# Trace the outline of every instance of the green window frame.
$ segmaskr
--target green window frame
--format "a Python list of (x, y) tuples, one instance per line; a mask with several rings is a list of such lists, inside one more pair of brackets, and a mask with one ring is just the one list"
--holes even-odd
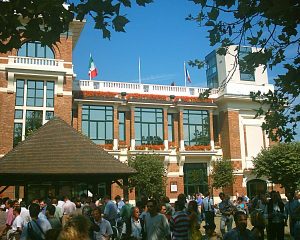
[(184, 141), (185, 145), (190, 146), (201, 145), (205, 145), (203, 146), (209, 145), (210, 141), (210, 137), (209, 133), (210, 129), (209, 122), (209, 115), (208, 111), (204, 110), (193, 110), (185, 109), (183, 112), (183, 121), (184, 137)]
[(16, 96), (15, 105), (18, 106), (24, 106), (24, 92), (25, 80), (17, 79), (16, 82)]
[(46, 84), (46, 107), (54, 107), (54, 82), (52, 81), (47, 81)]
[(163, 110), (160, 108), (141, 108), (137, 107), (136, 109), (135, 107), (135, 139), (136, 145), (159, 145), (163, 144)]
[(97, 144), (113, 144), (113, 106), (87, 105), (82, 105), (82, 132), (87, 136), (94, 142)]
[(125, 119), (126, 121), (125, 116), (126, 118), (125, 112), (118, 112), (119, 126), (119, 141), (125, 141), (126, 139), (126, 130)]
[(255, 77), (254, 72), (246, 69), (241, 69), (242, 68), (240, 67), (245, 65), (245, 58), (248, 54), (252, 52), (252, 48), (250, 47), (248, 47), (240, 46), (239, 49), (238, 59), (240, 68), (239, 67), (240, 71), (240, 80), (245, 81), (255, 81)]
[(168, 124), (168, 140), (169, 142), (173, 142), (174, 140), (174, 114), (170, 113), (168, 113), (167, 116), (168, 120), (167, 118)]

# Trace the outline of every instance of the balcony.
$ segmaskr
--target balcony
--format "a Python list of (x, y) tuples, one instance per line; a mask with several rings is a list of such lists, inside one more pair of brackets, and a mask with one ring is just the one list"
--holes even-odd
[(27, 69), (32, 70), (53, 71), (66, 71), (63, 60), (54, 59), (40, 58), (31, 57), (17, 56), (8, 56), (8, 62), (7, 66), (8, 68)]
[[(121, 93), (121, 92), (142, 94), (163, 95), (169, 96), (172, 95), (177, 96), (198, 97), (200, 93), (206, 92), (207, 88), (176, 86), (163, 85), (149, 84), (129, 83), (123, 82), (98, 81), (92, 80), (79, 80), (73, 82), (73, 90), (82, 91), (95, 91), (108, 92)], [(211, 98), (217, 95), (217, 89), (213, 89), (211, 92)]]

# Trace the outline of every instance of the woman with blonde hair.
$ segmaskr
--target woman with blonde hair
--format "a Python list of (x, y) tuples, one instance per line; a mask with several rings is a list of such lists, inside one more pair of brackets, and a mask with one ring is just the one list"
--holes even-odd
[(66, 223), (63, 228), (60, 234), (59, 235), (58, 240), (90, 240), (89, 236), (90, 222), (85, 216), (80, 215), (76, 215), (76, 216), (71, 217)]

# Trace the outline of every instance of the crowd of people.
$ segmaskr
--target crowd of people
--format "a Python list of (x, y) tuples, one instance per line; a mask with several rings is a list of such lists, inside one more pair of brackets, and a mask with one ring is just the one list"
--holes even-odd
[[(58, 200), (57, 198), (37, 199), (32, 200), (27, 208), (25, 202), (5, 198), (0, 200), (0, 209), (6, 212), (6, 224), (2, 230), (2, 239), (13, 240), (43, 240), (107, 240), (111, 239), (134, 240), (167, 240), (171, 239), (180, 240), (222, 239), (227, 240), (263, 240), (266, 232), (268, 240), (284, 240), (284, 227), (289, 223), (291, 236), (296, 240), (300, 240), (300, 196), (287, 194), (288, 202), (284, 204), (278, 192), (272, 191), (269, 196), (261, 194), (250, 200), (244, 196), (239, 196), (233, 201), (224, 193), (219, 193), (220, 203), (215, 205), (213, 198), (209, 192), (186, 198), (185, 194), (179, 194), (175, 203), (171, 204), (168, 197), (164, 197), (158, 200), (154, 199), (143, 198), (133, 206), (127, 199), (123, 199), (119, 196), (115, 197), (114, 202), (108, 195), (101, 199), (94, 199), (90, 197), (85, 197), (70, 199), (66, 196)], [(220, 215), (220, 235), (216, 231), (216, 214)], [(250, 215), (252, 230), (248, 229), (247, 220)], [(235, 228), (231, 227), (235, 221)], [(202, 225), (204, 232), (200, 229)]]

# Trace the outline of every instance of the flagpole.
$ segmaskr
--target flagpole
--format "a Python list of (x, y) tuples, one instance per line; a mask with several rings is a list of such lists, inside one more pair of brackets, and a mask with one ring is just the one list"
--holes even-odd
[[(89, 79), (91, 82), (91, 73), (89, 68)], [(91, 56), (92, 56), (90, 52), (90, 58), (91, 60)]]
[(184, 69), (185, 83), (185, 88), (186, 86), (186, 79), (187, 81), (186, 76), (187, 78), (186, 74), (186, 70), (185, 61), (184, 62)]
[(139, 80), (139, 84), (141, 84), (141, 69), (140, 56), (139, 59), (138, 68)]

